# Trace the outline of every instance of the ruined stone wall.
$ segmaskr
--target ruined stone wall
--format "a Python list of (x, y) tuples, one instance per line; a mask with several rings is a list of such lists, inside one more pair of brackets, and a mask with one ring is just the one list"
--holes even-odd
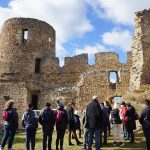
[(26, 83), (22, 82), (4, 82), (0, 83), (0, 111), (1, 109), (0, 116), (0, 125), (2, 122), (2, 113), (1, 113), (5, 108), (5, 104), (8, 99), (13, 99), (15, 102), (15, 106), (17, 109), (19, 115), (19, 119), (21, 122), (21, 118), (23, 114), (23, 113), (26, 109), (27, 104), (28, 90), (26, 86)]
[[(91, 66), (88, 63), (88, 54), (83, 54), (71, 57), (66, 57), (65, 62), (63, 67), (59, 67), (59, 59), (55, 55), (55, 30), (51, 26), (44, 22), (35, 19), (25, 18), (14, 18), (10, 19), (4, 23), (0, 37), (0, 80), (1, 84), (0, 93), (0, 103), (1, 104), (2, 109), (5, 101), (5, 96), (9, 96), (9, 98), (15, 99), (17, 103), (17, 108), (21, 117), (26, 108), (28, 103), (33, 102), (33, 96), (36, 95), (37, 97), (37, 109), (41, 109), (47, 101), (52, 104), (52, 108), (56, 108), (55, 102), (58, 98), (62, 98), (66, 104), (70, 102), (75, 102), (79, 110), (83, 110), (93, 95), (98, 95), (99, 99), (103, 101), (106, 100), (110, 100), (116, 96), (121, 96), (128, 90), (129, 82), (130, 68), (132, 64), (131, 57), (131, 53), (128, 53), (128, 60), (126, 64), (122, 64), (119, 62), (118, 55), (114, 53), (109, 52), (97, 53), (95, 56), (95, 64)], [(112, 84), (109, 80), (109, 76), (111, 71), (116, 72), (118, 76), (118, 80), (116, 84)], [(40, 69), (37, 74), (35, 71), (36, 58), (40, 58)], [(28, 31), (28, 39), (22, 42), (22, 36), (24, 29)]]
[(141, 85), (148, 84), (150, 84), (150, 10), (145, 10), (136, 13), (135, 22), (135, 30), (134, 37), (132, 43), (132, 57), (133, 65), (131, 71), (130, 86), (130, 90), (139, 89)]
[[(101, 52), (96, 54), (96, 62), (94, 66), (90, 66), (92, 67), (81, 75), (81, 79), (79, 83), (78, 84), (78, 106), (79, 110), (83, 110), (90, 101), (91, 100), (93, 95), (97, 95), (99, 99), (99, 101), (106, 101), (106, 100), (110, 101), (115, 97), (119, 97), (124, 95), (128, 89), (129, 85), (130, 73), (130, 68), (132, 64), (131, 57), (131, 52), (128, 52), (128, 60), (126, 64), (122, 64), (119, 62), (118, 55), (114, 53), (108, 52), (110, 53), (105, 52)], [(109, 76), (112, 71), (117, 73), (118, 75), (118, 80), (116, 83), (116, 84), (110, 82)]]

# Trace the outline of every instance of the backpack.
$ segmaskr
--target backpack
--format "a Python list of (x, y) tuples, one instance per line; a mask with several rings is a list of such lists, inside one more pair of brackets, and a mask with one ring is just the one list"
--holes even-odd
[(29, 111), (27, 112), (26, 112), (24, 117), (25, 119), (25, 125), (29, 127), (37, 127), (37, 122), (38, 124), (37, 119), (35, 115), (34, 111)]
[(52, 114), (51, 110), (47, 110), (43, 111), (43, 112), (41, 116), (42, 123), (46, 124), (50, 123), (52, 118)]
[(8, 110), (5, 110), (5, 112), (4, 110), (2, 114), (3, 120), (8, 122), (10, 119), (10, 113), (12, 113)]
[(80, 126), (80, 120), (78, 115), (74, 115), (74, 119), (76, 128), (79, 129), (80, 129), (81, 124)]
[(56, 123), (61, 123), (63, 120), (63, 111), (59, 110), (57, 110), (55, 115), (55, 119)]
[(112, 124), (121, 124), (122, 123), (122, 119), (121, 121), (119, 114), (119, 110), (117, 109), (115, 109), (111, 111), (111, 120)]

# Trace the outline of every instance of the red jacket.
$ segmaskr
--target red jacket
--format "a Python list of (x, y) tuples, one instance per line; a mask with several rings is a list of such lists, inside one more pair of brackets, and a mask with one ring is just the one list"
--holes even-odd
[(124, 118), (125, 116), (126, 110), (127, 112), (127, 107), (125, 106), (124, 105), (121, 109), (121, 117)]

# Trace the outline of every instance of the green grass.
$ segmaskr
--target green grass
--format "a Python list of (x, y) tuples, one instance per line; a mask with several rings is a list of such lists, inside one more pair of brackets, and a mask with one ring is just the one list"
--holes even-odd
[[(119, 147), (114, 147), (112, 143), (113, 143), (113, 136), (111, 135), (108, 139), (108, 145), (102, 148), (102, 150), (122, 150), (120, 149), (125, 150), (146, 150), (145, 137), (144, 139), (143, 134), (141, 130), (140, 130), (135, 133), (136, 141), (134, 144), (128, 144), (128, 143), (126, 140), (125, 143), (126, 145), (123, 147), (122, 148), (118, 146)], [(25, 134), (24, 132), (20, 132), (18, 133), (17, 133), (15, 137), (14, 144), (13, 148), (16, 150), (25, 150)], [(75, 143), (75, 140), (72, 140), (72, 144), (73, 143), (76, 145), (72, 146), (68, 146), (68, 142), (67, 137), (68, 137), (67, 132), (66, 132), (64, 144), (64, 150), (79, 150), (83, 147), (81, 146), (77, 146)], [(36, 145), (35, 150), (42, 150), (42, 131), (40, 130), (38, 130), (36, 136)], [(52, 148), (55, 149), (55, 142), (56, 136), (56, 132), (54, 132), (53, 137)], [(83, 141), (83, 138), (81, 138), (80, 141)], [(0, 140), (2, 136), (3, 135), (0, 135)], [(7, 150), (6, 147), (5, 150)], [(93, 149), (95, 149), (94, 147)]]

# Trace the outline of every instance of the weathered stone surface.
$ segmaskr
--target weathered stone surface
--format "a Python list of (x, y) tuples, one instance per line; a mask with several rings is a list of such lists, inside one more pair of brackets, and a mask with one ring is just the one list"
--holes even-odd
[[(6, 21), (3, 26), (2, 31), (0, 35), (0, 102), (1, 110), (3, 110), (6, 96), (15, 100), (17, 108), (21, 117), (28, 103), (33, 103), (35, 96), (37, 103), (37, 109), (40, 109), (44, 106), (45, 102), (51, 102), (54, 109), (56, 107), (55, 100), (59, 98), (63, 98), (66, 105), (69, 102), (74, 102), (77, 104), (77, 108), (82, 111), (90, 100), (93, 95), (98, 95), (99, 99), (103, 101), (106, 100), (110, 100), (114, 97), (121, 96), (125, 94), (129, 86), (130, 73), (130, 69), (132, 64), (131, 56), (131, 52), (127, 53), (128, 60), (126, 64), (121, 64), (118, 59), (118, 55), (114, 53), (108, 52), (103, 52), (95, 54), (95, 64), (91, 66), (88, 63), (88, 54), (82, 54), (77, 56), (65, 58), (65, 63), (63, 67), (59, 67), (59, 59), (55, 55), (55, 31), (53, 27), (42, 21), (36, 19), (26, 18), (13, 18)], [(116, 84), (113, 84), (110, 82), (109, 75), (112, 71), (116, 72), (118, 76), (118, 80)], [(36, 60), (37, 58), (40, 59), (39, 72), (35, 72)], [(23, 40), (23, 34), (24, 30), (28, 30), (28, 36), (27, 40)], [(137, 45), (136, 48), (139, 49), (140, 45)], [(136, 62), (136, 56), (133, 61)], [(136, 71), (137, 67), (133, 70)]]
[(142, 85), (149, 84), (150, 84), (150, 10), (144, 10), (136, 13), (135, 22), (135, 31), (133, 40), (132, 45), (132, 61), (133, 63), (131, 71), (130, 84), (130, 90), (139, 89)]

